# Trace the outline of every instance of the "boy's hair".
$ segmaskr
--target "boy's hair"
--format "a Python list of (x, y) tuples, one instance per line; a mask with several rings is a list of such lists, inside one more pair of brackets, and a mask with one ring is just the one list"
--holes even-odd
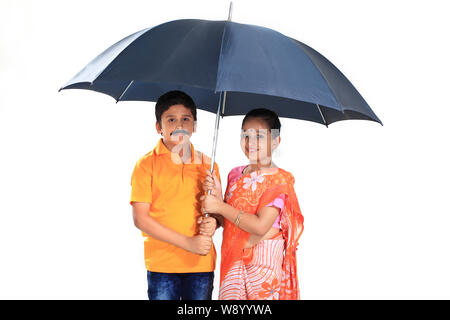
[(168, 110), (171, 106), (179, 104), (183, 105), (190, 110), (195, 122), (197, 118), (196, 106), (192, 98), (184, 92), (176, 90), (167, 92), (159, 97), (156, 103), (155, 110), (155, 116), (157, 121), (161, 126), (161, 117), (164, 112)]
[(263, 120), (271, 131), (272, 139), (277, 138), (280, 134), (281, 124), (278, 115), (274, 112), (268, 109), (262, 108), (258, 108), (252, 110), (248, 112), (244, 118), (242, 123), (242, 127), (244, 126), (245, 122), (249, 119), (254, 118), (252, 119), (257, 118)]

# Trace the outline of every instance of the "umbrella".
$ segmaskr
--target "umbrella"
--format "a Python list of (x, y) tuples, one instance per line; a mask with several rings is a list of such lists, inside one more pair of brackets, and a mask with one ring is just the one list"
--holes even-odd
[(86, 89), (104, 93), (119, 101), (156, 101), (160, 95), (170, 90), (182, 90), (192, 97), (200, 109), (216, 113), (216, 117), (211, 166), (213, 170), (220, 117), (231, 115), (242, 115), (257, 107), (272, 109), (281, 117), (301, 119), (327, 125), (341, 120), (354, 119), (370, 120), (383, 124), (348, 79), (328, 60), (309, 46), (271, 29), (253, 25), (231, 22), (231, 3), (228, 21), (215, 21), (192, 19), (176, 20), (137, 32), (117, 42), (93, 60), (60, 89)]

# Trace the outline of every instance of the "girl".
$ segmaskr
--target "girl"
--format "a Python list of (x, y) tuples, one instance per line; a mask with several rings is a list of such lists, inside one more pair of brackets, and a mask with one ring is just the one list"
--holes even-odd
[(285, 299), (294, 300), (299, 298), (296, 258), (296, 248), (303, 229), (303, 217), (300, 210), (294, 188), (294, 177), (289, 172), (277, 167), (272, 161), (272, 152), (280, 143), (280, 121), (275, 113), (266, 109), (255, 109), (246, 114), (242, 124), (241, 147), (251, 164), (234, 168), (229, 174), (224, 203), (222, 199), (220, 182), (209, 173), (203, 185), (205, 191), (210, 190), (211, 194), (202, 196), (202, 211), (216, 214), (224, 227), (222, 249), (219, 300), (238, 300)]

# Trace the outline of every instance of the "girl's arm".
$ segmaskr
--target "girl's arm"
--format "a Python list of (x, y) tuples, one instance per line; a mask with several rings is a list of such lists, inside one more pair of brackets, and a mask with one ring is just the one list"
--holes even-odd
[[(209, 193), (214, 196), (223, 201), (222, 191), (222, 187), (220, 182), (217, 176), (215, 171), (214, 170), (212, 175), (209, 170), (206, 170), (206, 175), (207, 173), (205, 180), (203, 184), (203, 189), (205, 193), (211, 192)], [(219, 228), (220, 226), (224, 227), (224, 217), (218, 214), (216, 214), (212, 213), (211, 216), (215, 218), (217, 222), (216, 228)]]
[(202, 197), (203, 203), (203, 209), (207, 212), (213, 212), (222, 216), (234, 224), (239, 216), (238, 226), (239, 228), (251, 234), (259, 236), (264, 236), (270, 229), (279, 214), (280, 209), (273, 207), (264, 207), (256, 214), (257, 215), (243, 212), (220, 200), (213, 196), (208, 195)]

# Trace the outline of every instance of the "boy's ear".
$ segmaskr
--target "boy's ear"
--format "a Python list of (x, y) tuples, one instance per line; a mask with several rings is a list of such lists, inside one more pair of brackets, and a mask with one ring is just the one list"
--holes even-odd
[(158, 134), (162, 134), (161, 130), (162, 130), (160, 125), (158, 121), (156, 121), (155, 126), (156, 130)]
[(197, 129), (197, 121), (194, 121), (193, 133), (195, 133)]

